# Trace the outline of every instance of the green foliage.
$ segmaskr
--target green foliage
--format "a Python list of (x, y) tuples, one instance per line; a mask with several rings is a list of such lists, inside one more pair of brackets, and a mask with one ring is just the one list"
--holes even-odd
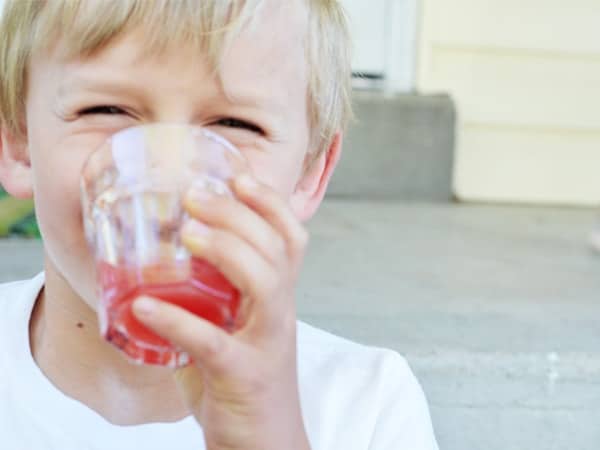
[(29, 200), (21, 200), (10, 197), (0, 186), (0, 237), (5, 237), (10, 235), (14, 235), (26, 237), (39, 237), (40, 233), (35, 218), (33, 201)]

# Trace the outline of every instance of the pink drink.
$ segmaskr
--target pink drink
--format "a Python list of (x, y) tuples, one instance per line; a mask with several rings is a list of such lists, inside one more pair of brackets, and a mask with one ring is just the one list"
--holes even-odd
[(132, 312), (132, 302), (141, 295), (157, 298), (181, 307), (202, 318), (229, 331), (234, 330), (240, 303), (240, 295), (238, 290), (221, 274), (211, 265), (202, 260), (195, 258), (191, 260), (191, 276), (186, 280), (165, 282), (161, 280), (170, 271), (182, 269), (173, 267), (149, 266), (140, 268), (120, 266), (116, 267), (106, 263), (100, 264), (98, 268), (99, 283), (102, 291), (102, 300), (107, 316), (106, 326), (103, 332), (106, 339), (124, 352), (133, 360), (140, 363), (172, 366), (185, 364), (186, 355), (175, 348), (167, 341), (154, 333), (137, 321)]

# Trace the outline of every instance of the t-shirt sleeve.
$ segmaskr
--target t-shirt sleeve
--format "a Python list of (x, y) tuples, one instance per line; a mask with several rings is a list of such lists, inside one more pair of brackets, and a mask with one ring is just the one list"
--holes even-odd
[(429, 410), (424, 393), (419, 383), (406, 362), (400, 355), (391, 352), (386, 355), (383, 370), (383, 378), (380, 387), (380, 409), (368, 450), (439, 450), (434, 434)]

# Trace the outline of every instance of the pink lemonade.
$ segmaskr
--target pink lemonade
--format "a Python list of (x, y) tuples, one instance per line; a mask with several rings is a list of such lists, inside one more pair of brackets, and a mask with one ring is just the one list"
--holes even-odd
[(133, 360), (140, 363), (169, 366), (181, 366), (189, 362), (186, 354), (175, 348), (167, 341), (154, 333), (137, 321), (132, 312), (132, 301), (141, 296), (147, 296), (159, 299), (181, 307), (223, 329), (230, 331), (235, 330), (240, 302), (240, 293), (215, 267), (200, 259), (192, 258), (191, 263), (147, 266), (141, 268), (126, 266), (114, 266), (103, 261), (98, 267), (98, 275), (105, 315), (101, 320), (102, 330), (105, 339), (124, 352)]

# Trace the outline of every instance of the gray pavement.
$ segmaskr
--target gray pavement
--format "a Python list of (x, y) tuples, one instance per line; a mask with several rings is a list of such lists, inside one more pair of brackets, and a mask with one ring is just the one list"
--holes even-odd
[[(337, 201), (329, 200), (311, 225), (312, 241), (299, 291), (299, 313), (303, 320), (363, 343), (394, 348), (406, 356), (421, 381), (429, 400), (441, 449), (450, 450), (482, 449), (491, 450), (596, 450), (600, 448), (600, 257), (589, 250), (586, 241), (597, 214), (588, 210), (541, 208), (438, 205)], [(41, 267), (39, 246), (33, 242), (0, 241), (0, 281), (33, 274)]]

